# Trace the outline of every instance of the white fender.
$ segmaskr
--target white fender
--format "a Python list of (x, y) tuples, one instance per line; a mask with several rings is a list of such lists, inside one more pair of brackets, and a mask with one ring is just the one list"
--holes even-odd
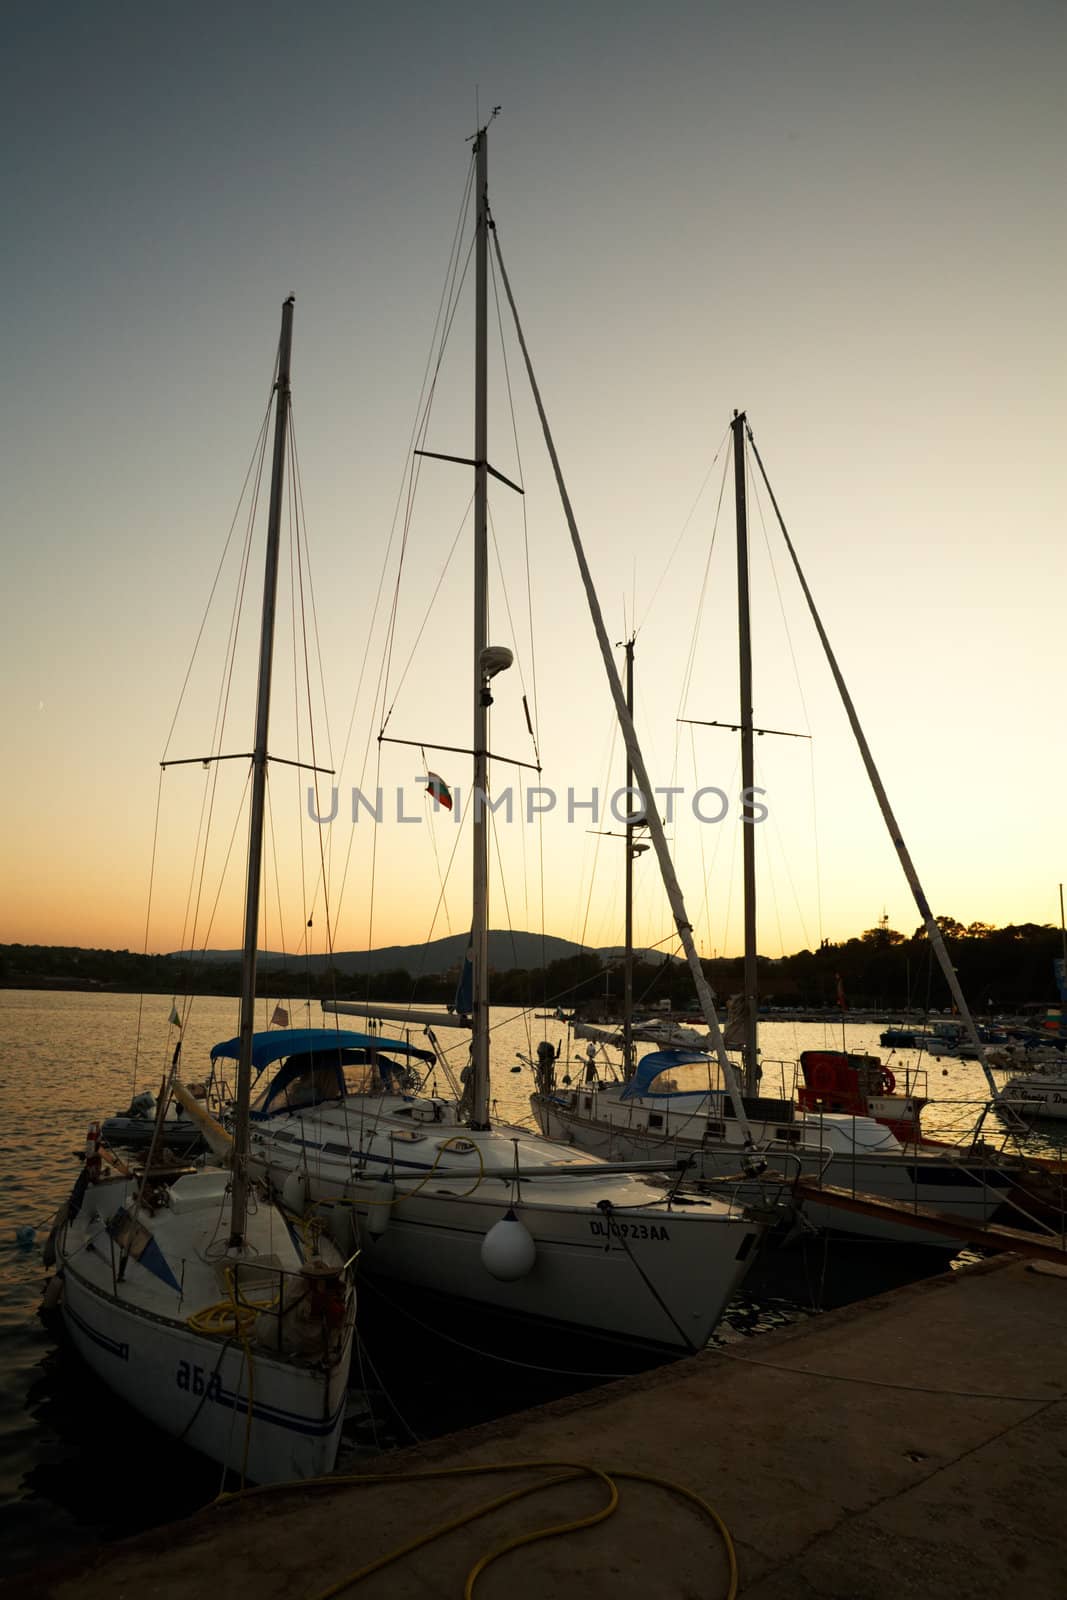
[(505, 1216), (494, 1225), (484, 1237), (481, 1248), (481, 1260), (487, 1271), (497, 1280), (506, 1282), (515, 1281), (525, 1276), (534, 1267), (537, 1251), (535, 1240), (510, 1207)]
[(383, 1234), (389, 1222), (392, 1209), (392, 1203), (395, 1197), (395, 1186), (392, 1182), (382, 1181), (373, 1185), (368, 1198), (368, 1207), (365, 1226), (371, 1236), (378, 1237)]

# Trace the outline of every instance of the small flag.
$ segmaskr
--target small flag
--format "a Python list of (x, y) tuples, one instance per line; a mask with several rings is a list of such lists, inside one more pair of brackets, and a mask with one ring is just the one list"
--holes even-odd
[(842, 1011), (847, 1010), (847, 1002), (842, 979), (840, 973), (835, 974), (837, 982), (836, 1003)]
[(175, 1026), (181, 1026), (181, 1018), (178, 1012), (176, 1005), (172, 1004), (169, 1020), (169, 1024)]
[(289, 1027), (289, 1018), (288, 1011), (279, 1004), (275, 1008), (270, 1021), (270, 1026), (277, 1026), (285, 1028)]
[(426, 792), (431, 795), (437, 804), (451, 811), (453, 804), (452, 796), (444, 780), (438, 775), (431, 772), (427, 774), (427, 787)]

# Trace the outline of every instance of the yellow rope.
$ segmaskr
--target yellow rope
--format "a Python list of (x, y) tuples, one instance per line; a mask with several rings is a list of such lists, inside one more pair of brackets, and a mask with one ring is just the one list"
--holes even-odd
[(186, 1321), (191, 1330), (201, 1335), (239, 1339), (244, 1353), (248, 1378), (246, 1417), (240, 1481), (243, 1490), (246, 1481), (254, 1406), (254, 1359), (250, 1337), (259, 1313), (279, 1307), (280, 1294), (276, 1294), (268, 1301), (254, 1302), (243, 1299), (239, 1291), (237, 1275), (232, 1268), (227, 1268), (226, 1275), (230, 1298), (215, 1303), (189, 1316)]
[(210, 1336), (246, 1338), (250, 1333), (260, 1313), (278, 1308), (280, 1296), (276, 1292), (269, 1300), (255, 1301), (246, 1299), (240, 1294), (236, 1276), (231, 1268), (227, 1268), (226, 1273), (229, 1297), (203, 1308), (186, 1319), (187, 1325), (195, 1332)]
[(402, 1473), (357, 1474), (315, 1478), (267, 1485), (218, 1498), (215, 1505), (287, 1489), (412, 1482), (531, 1469), (551, 1470), (552, 1476), (500, 1496), (435, 1527), (347, 1575), (307, 1600), (330, 1600), (364, 1578), (424, 1546), (501, 1507), (544, 1489), (592, 1476), (607, 1487), (609, 1498), (606, 1504), (593, 1513), (517, 1536), (480, 1557), (468, 1572), (463, 1589), (464, 1600), (472, 1600), (475, 1583), (488, 1566), (507, 1553), (534, 1542), (589, 1527), (607, 1520), (620, 1504), (616, 1479), (649, 1483), (684, 1498), (707, 1516), (720, 1536), (728, 1560), (729, 1580), (724, 1600), (736, 1600), (739, 1578), (736, 1550), (727, 1525), (708, 1501), (683, 1485), (655, 1475), (612, 1468), (601, 1469), (587, 1463), (533, 1460)]
[[(254, 1362), (251, 1344), (248, 1334), (258, 1312), (254, 1312), (248, 1303), (240, 1301), (237, 1284), (237, 1274), (229, 1268), (227, 1274), (229, 1281), (235, 1327), (245, 1355), (248, 1388), (240, 1483), (242, 1490), (245, 1486), (250, 1448), (254, 1401)], [(250, 1313), (252, 1318), (252, 1325), (246, 1321)], [(279, 1319), (283, 1308), (279, 1304)], [(280, 1290), (277, 1299), (281, 1300)]]

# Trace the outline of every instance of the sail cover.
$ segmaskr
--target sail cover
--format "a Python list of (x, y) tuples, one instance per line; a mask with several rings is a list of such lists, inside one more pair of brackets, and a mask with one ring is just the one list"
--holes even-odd
[(453, 1012), (384, 1005), (373, 1003), (322, 1000), (323, 1013), (349, 1015), (400, 1023), (405, 1025), (446, 1028), (471, 1028), (470, 1017), (458, 1015)]

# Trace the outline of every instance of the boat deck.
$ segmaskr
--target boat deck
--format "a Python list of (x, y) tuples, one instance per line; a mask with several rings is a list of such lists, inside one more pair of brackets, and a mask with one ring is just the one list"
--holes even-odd
[[(1062, 1519), (1062, 1475), (1067, 1423), (1067, 1372), (1062, 1357), (1067, 1284), (1064, 1268), (1001, 1258), (964, 1272), (947, 1274), (742, 1344), (443, 1439), (379, 1461), (397, 1480), (386, 1485), (285, 1490), (230, 1504), (9, 1585), (9, 1595), (83, 1600), (146, 1592), (162, 1600), (224, 1588), (230, 1600), (286, 1600), (318, 1593), (363, 1563), (535, 1476), (531, 1471), (417, 1483), (401, 1475), (438, 1468), (543, 1460), (578, 1462), (669, 1477), (707, 1498), (729, 1525), (738, 1549), (741, 1595), (754, 1600), (895, 1600), (909, 1592), (926, 1600), (987, 1596), (1021, 1583), (1030, 1594), (1061, 1594), (1067, 1541)], [(719, 1538), (693, 1509), (647, 1484), (621, 1481), (619, 1510), (607, 1523), (509, 1553), (477, 1580), (479, 1598), (725, 1596), (728, 1570)], [(395, 1599), (462, 1594), (464, 1576), (479, 1556), (523, 1531), (590, 1512), (604, 1500), (603, 1486), (585, 1482), (554, 1486), (484, 1517), (362, 1582), (354, 1594)]]

